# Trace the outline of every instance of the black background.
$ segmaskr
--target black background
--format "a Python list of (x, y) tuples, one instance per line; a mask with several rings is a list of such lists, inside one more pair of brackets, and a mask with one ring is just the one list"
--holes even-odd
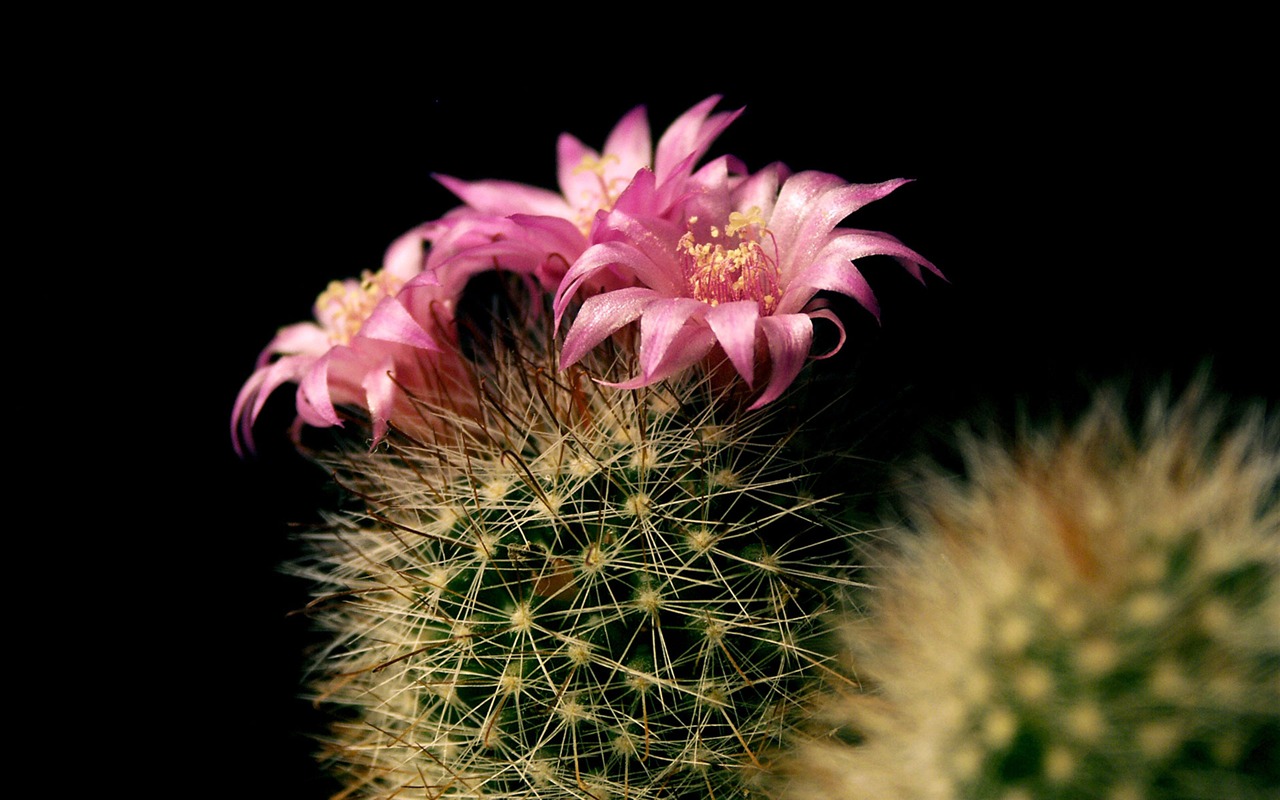
[(260, 455), (242, 461), (230, 450), (229, 415), (235, 393), (278, 326), (304, 319), (326, 282), (378, 267), (384, 249), (397, 234), (457, 204), (430, 176), (438, 171), (466, 179), (499, 178), (555, 187), (555, 137), (567, 130), (596, 148), (625, 111), (646, 103), (655, 138), (680, 112), (712, 93), (724, 94), (721, 109), (747, 108), (710, 151), (740, 155), (753, 171), (774, 160), (864, 183), (908, 176), (916, 181), (857, 213), (847, 224), (890, 232), (936, 263), (949, 279), (916, 284), (889, 261), (868, 260), (864, 270), (882, 302), (882, 325), (851, 316), (846, 364), (865, 397), (869, 425), (895, 429), (890, 438), (905, 448), (926, 447), (958, 421), (1077, 409), (1093, 386), (1119, 380), (1141, 388), (1171, 375), (1176, 386), (1206, 365), (1222, 392), (1275, 404), (1274, 250), (1264, 235), (1274, 229), (1272, 130), (1262, 108), (1273, 101), (1248, 50), (1225, 50), (1208, 67), (1194, 48), (1170, 47), (1159, 53), (1098, 41), (1078, 49), (962, 48), (932, 58), (905, 44), (873, 55), (852, 44), (828, 65), (791, 60), (703, 69), (692, 63), (679, 76), (618, 75), (605, 65), (567, 63), (540, 48), (435, 60), (356, 58), (337, 48), (278, 57), (267, 45), (224, 54), (226, 67), (196, 76), (158, 136), (173, 135), (159, 166), (158, 199), (181, 243), (155, 244), (191, 273), (174, 321), (189, 367), (163, 386), (177, 414), (167, 424), (193, 446), (174, 463), (173, 521), (161, 532), (184, 566), (176, 605), (146, 603), (142, 615), (182, 609), (163, 640), (187, 671), (174, 684), (150, 674), (136, 688), (153, 734), (164, 744), (176, 703), (198, 706), (209, 741), (175, 744), (193, 770), (182, 779), (226, 797), (325, 797), (331, 788), (316, 772), (305, 735), (321, 722), (297, 696), (305, 662), (306, 624), (287, 613), (307, 600), (307, 588), (277, 570), (294, 551), (290, 526), (309, 523), (332, 497), (324, 476), (291, 452), (284, 430), (291, 418), (291, 392), (274, 397), (257, 428)]

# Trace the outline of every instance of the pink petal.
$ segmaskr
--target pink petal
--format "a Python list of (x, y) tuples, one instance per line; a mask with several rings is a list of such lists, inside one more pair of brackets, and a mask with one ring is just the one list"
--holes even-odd
[(751, 388), (754, 379), (756, 330), (759, 317), (759, 306), (754, 300), (743, 300), (710, 307), (706, 313), (706, 320), (734, 367)]
[(380, 301), (358, 332), (358, 336), (369, 339), (407, 345), (424, 350), (438, 351), (442, 349), (432, 336), (413, 318), (405, 307), (395, 297), (387, 297)]
[(576, 225), (561, 217), (515, 214), (510, 216), (510, 220), (519, 229), (521, 238), (535, 244), (548, 253), (556, 254), (570, 262), (587, 247), (587, 241)]
[(812, 322), (806, 314), (777, 314), (761, 318), (760, 327), (766, 338), (770, 355), (770, 374), (768, 384), (761, 396), (752, 403), (749, 409), (756, 409), (776, 399), (794, 380), (803, 366), (812, 344), (813, 335)]
[(428, 246), (427, 234), (429, 225), (420, 225), (401, 235), (388, 248), (383, 259), (383, 271), (402, 280), (407, 280), (422, 272), (425, 265)]
[[(921, 266), (925, 267), (938, 277), (945, 281), (946, 277), (939, 268), (926, 259), (914, 253), (910, 255), (894, 256), (895, 260), (915, 278), (923, 284), (924, 278)], [(842, 236), (850, 234), (858, 234), (868, 236), (877, 237), (898, 245), (902, 244), (901, 240), (885, 232), (840, 227), (836, 229), (835, 234)]]
[(435, 227), (430, 249), (427, 254), (423, 275), (416, 276), (413, 280), (421, 282), (424, 276), (437, 273), (440, 264), (469, 248), (487, 243), (508, 235), (512, 223), (505, 217), (476, 211), (467, 207), (459, 207), (447, 213)]
[(281, 328), (260, 355), (255, 366), (259, 368), (266, 366), (274, 356), (280, 354), (309, 356), (315, 359), (328, 350), (331, 344), (328, 334), (319, 326), (311, 322), (301, 322)]
[(446, 276), (450, 284), (444, 285), (438, 279), (432, 280), (428, 278), (428, 272), (423, 274), (403, 286), (395, 299), (404, 306), (414, 320), (421, 320), (421, 325), (435, 338), (445, 335), (451, 328), (455, 305), (465, 285), (465, 276), (453, 275)]
[(299, 384), (296, 395), (296, 406), (299, 416), (307, 424), (317, 427), (341, 426), (342, 422), (331, 400), (328, 374), (330, 366), (339, 351), (350, 350), (344, 347), (335, 347), (315, 362)]
[(585, 281), (605, 269), (618, 268), (630, 273), (647, 286), (664, 295), (676, 295), (681, 290), (679, 267), (673, 263), (657, 265), (633, 245), (622, 242), (604, 242), (588, 248), (566, 273), (557, 292), (554, 305), (556, 328), (569, 303)]
[(512, 215), (511, 220), (524, 230), (528, 239), (528, 246), (532, 249), (536, 248), (539, 255), (538, 262), (533, 271), (540, 281), (544, 290), (554, 292), (559, 286), (568, 269), (587, 247), (587, 240), (576, 225), (564, 219), (555, 217), (524, 215)]
[[(637, 278), (650, 287), (670, 295), (682, 294), (686, 284), (681, 267), (675, 262), (675, 254), (683, 229), (652, 216), (632, 214), (621, 208), (616, 208), (605, 217), (596, 231), (602, 242), (621, 240), (644, 256), (644, 260), (637, 264), (638, 270), (633, 269)], [(637, 175), (637, 184), (645, 182)]]
[(588, 147), (575, 137), (567, 133), (561, 135), (557, 143), (558, 182), (565, 199), (571, 205), (578, 203), (583, 196), (593, 196), (599, 193), (601, 176), (593, 172), (579, 169), (586, 157), (604, 160), (604, 179), (607, 183), (616, 178), (626, 179), (640, 169), (649, 167), (652, 157), (652, 147), (644, 106), (638, 106), (623, 116), (611, 132), (600, 154)]
[(600, 157), (597, 152), (584, 144), (571, 134), (562, 133), (557, 141), (557, 167), (558, 183), (564, 198), (571, 204), (579, 197), (584, 190), (593, 190), (596, 185), (596, 176), (592, 173), (578, 170), (585, 157)]
[(689, 199), (684, 216), (698, 216), (700, 220), (699, 228), (705, 231), (709, 225), (714, 223), (723, 224), (733, 209), (729, 188), (729, 159), (719, 157), (701, 168), (682, 185), (683, 197), (672, 198), (673, 203)]
[(777, 313), (796, 313), (808, 303), (818, 291), (823, 290), (839, 292), (856, 300), (879, 321), (879, 305), (869, 284), (859, 270), (846, 258), (842, 258), (837, 255), (824, 258), (816, 262), (793, 280), (784, 293), (776, 309)]
[[(905, 179), (897, 179), (876, 184), (847, 184), (831, 185), (817, 196), (811, 198), (788, 232), (790, 238), (784, 240), (783, 234), (777, 229), (773, 229), (778, 239), (779, 250), (783, 255), (779, 266), (780, 278), (784, 286), (796, 272), (812, 261), (838, 223), (864, 205), (887, 195), (909, 181)], [(783, 185), (779, 199), (781, 205), (790, 185), (798, 176), (794, 176)]]
[(681, 331), (690, 319), (702, 317), (710, 306), (698, 300), (687, 298), (662, 298), (652, 303), (645, 309), (641, 319), (641, 339), (639, 351), (641, 371), (646, 377), (652, 378), (657, 368), (668, 355), (668, 350), (678, 342), (688, 338), (680, 336)]
[(388, 421), (392, 414), (396, 384), (392, 377), (394, 370), (394, 361), (388, 357), (379, 362), (376, 368), (370, 369), (361, 381), (361, 386), (365, 390), (368, 406), (373, 424), (373, 437), (372, 446), (376, 446), (386, 435), (388, 428)]
[(510, 181), (488, 180), (467, 182), (445, 175), (436, 174), (432, 176), (472, 208), (483, 213), (504, 216), (515, 213), (569, 217), (573, 213), (565, 199), (555, 192)]
[(586, 247), (586, 239), (574, 224), (562, 218), (542, 215), (513, 214), (502, 218), (485, 215), (461, 216), (435, 243), (428, 259), (428, 271), (412, 279), (404, 288), (416, 290), (436, 283), (444, 289), (444, 298), (455, 298), (461, 294), (470, 278), (479, 273), (497, 269), (538, 276), (546, 289), (553, 290), (569, 266)]
[(306, 355), (283, 356), (273, 363), (257, 368), (238, 393), (231, 415), (231, 432), (233, 447), (237, 454), (242, 456), (247, 452), (253, 453), (252, 428), (268, 397), (283, 383), (298, 380), (315, 362), (317, 357)]
[(733, 206), (741, 212), (754, 207), (760, 208), (764, 219), (769, 220), (774, 215), (774, 206), (778, 198), (779, 187), (789, 174), (787, 167), (778, 161), (749, 176), (735, 188), (733, 194)]
[(466, 208), (449, 213), (449, 224), (441, 226), (426, 259), (425, 271), (408, 282), (405, 286), (417, 288), (434, 284), (442, 286), (448, 296), (456, 296), (461, 293), (470, 277), (480, 271), (493, 268), (492, 263), (476, 257), (476, 250), (511, 238), (521, 238), (523, 229), (509, 218), (480, 213)]
[(932, 270), (938, 271), (931, 263), (893, 237), (873, 232), (848, 231), (829, 239), (813, 262), (792, 278), (778, 306), (779, 313), (791, 313), (797, 311), (819, 290), (837, 291), (852, 297), (879, 319), (879, 307), (871, 288), (857, 269), (850, 262), (870, 255), (889, 255), (906, 262), (925, 264)]
[(619, 159), (619, 165), (622, 172), (629, 175), (642, 168), (650, 166), (653, 153), (650, 131), (644, 106), (637, 106), (623, 116), (608, 136), (603, 151), (606, 155), (616, 155)]
[(575, 363), (592, 348), (616, 331), (640, 316), (646, 307), (659, 297), (649, 288), (633, 287), (605, 292), (587, 299), (582, 305), (566, 337), (560, 353), (561, 370)]
[(606, 222), (616, 215), (639, 216), (659, 216), (665, 209), (663, 199), (659, 197), (656, 191), (656, 178), (650, 169), (642, 168), (635, 173), (627, 186), (618, 197), (612, 209), (605, 217)]
[(665, 379), (695, 365), (710, 353), (715, 343), (715, 337), (709, 328), (697, 326), (686, 326), (681, 331), (674, 346), (669, 349), (666, 360), (659, 364), (648, 374), (643, 373), (626, 381), (616, 383), (599, 381), (604, 385), (622, 389), (636, 389)]
[(716, 137), (741, 114), (744, 109), (707, 116), (721, 99), (721, 95), (713, 95), (682, 114), (664, 133), (658, 142), (654, 164), (654, 171), (660, 185), (674, 174), (676, 165), (692, 155), (695, 162), (702, 157)]
[[(503, 270), (524, 275), (531, 275), (550, 270), (553, 265), (562, 276), (581, 252), (581, 245), (573, 248), (560, 248), (557, 243), (551, 241), (541, 242), (529, 237), (520, 239), (499, 239), (465, 249), (439, 265), (437, 272), (443, 285), (452, 288), (455, 295), (460, 294), (468, 279), (480, 273), (496, 270)], [(546, 218), (525, 218), (530, 219), (550, 219)]]
[(815, 359), (824, 359), (832, 356), (839, 352), (846, 341), (846, 332), (843, 324), (836, 314), (829, 310), (825, 309), (818, 309), (805, 312), (812, 318), (818, 318), (825, 319), (833, 323), (837, 328), (839, 335), (837, 343), (828, 351), (819, 355), (810, 355)]
[(806, 171), (791, 176), (783, 183), (768, 223), (780, 249), (784, 253), (790, 248), (795, 240), (802, 221), (816, 199), (833, 187), (847, 184), (837, 176), (822, 172)]

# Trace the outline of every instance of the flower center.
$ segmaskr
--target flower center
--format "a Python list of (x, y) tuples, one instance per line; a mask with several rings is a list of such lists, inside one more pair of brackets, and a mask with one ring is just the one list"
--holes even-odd
[[(762, 241), (765, 236), (773, 237), (765, 226), (759, 207), (752, 207), (746, 213), (732, 212), (727, 226), (722, 230), (715, 225), (710, 228), (710, 239), (723, 241), (698, 242), (690, 230), (678, 242), (684, 275), (694, 298), (713, 306), (722, 303), (749, 299), (758, 302), (762, 316), (771, 314), (776, 307), (780, 296), (776, 258), (769, 258)], [(690, 217), (689, 225), (697, 223), (697, 217)]]
[(403, 286), (404, 280), (387, 274), (383, 269), (375, 273), (364, 270), (359, 281), (352, 279), (331, 282), (324, 292), (317, 297), (314, 308), (315, 317), (326, 332), (332, 345), (345, 345), (357, 334), (376, 306), (383, 298), (393, 295)]
[(617, 155), (605, 154), (599, 157), (587, 153), (573, 170), (573, 174), (591, 173), (595, 175), (599, 189), (587, 189), (582, 192), (580, 203), (577, 207), (575, 220), (584, 235), (588, 235), (598, 210), (610, 211), (618, 197), (629, 182), (626, 177), (618, 175), (610, 177), (606, 174), (611, 165), (621, 165), (621, 160)]

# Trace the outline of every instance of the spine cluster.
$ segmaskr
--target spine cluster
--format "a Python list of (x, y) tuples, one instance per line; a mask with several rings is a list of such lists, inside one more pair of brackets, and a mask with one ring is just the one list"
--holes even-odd
[(830, 671), (828, 612), (845, 594), (852, 534), (829, 524), (801, 463), (785, 457), (787, 430), (774, 418), (731, 411), (732, 404), (712, 401), (706, 383), (664, 384), (633, 391), (607, 389), (577, 371), (557, 374), (544, 347), (526, 341), (483, 360), (475, 369), (482, 414), (451, 415), (448, 408), (422, 408), (439, 421), (432, 436), (390, 437), (375, 453), (349, 452), (331, 464), (361, 506), (308, 537), (310, 556), (294, 568), (320, 588), (309, 612), (334, 638), (315, 664), (315, 697), (344, 715), (329, 741), (330, 761), (353, 797), (564, 798), (740, 798), (754, 795), (765, 756), (783, 744), (815, 678)]

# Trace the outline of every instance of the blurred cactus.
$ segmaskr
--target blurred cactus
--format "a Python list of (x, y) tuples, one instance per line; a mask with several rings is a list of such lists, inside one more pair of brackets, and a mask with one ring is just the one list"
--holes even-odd
[[(474, 359), (481, 416), (435, 405), (421, 410), (439, 422), (431, 435), (392, 436), (376, 450), (321, 454), (362, 507), (309, 535), (309, 556), (292, 568), (320, 588), (308, 611), (334, 638), (314, 663), (315, 698), (345, 715), (328, 742), (329, 761), (352, 797), (565, 798), (738, 798), (754, 796), (762, 753), (780, 746), (807, 687), (829, 666), (830, 609), (846, 587), (851, 535), (825, 521), (803, 465), (785, 456), (788, 432), (775, 414), (735, 411), (735, 403), (714, 401), (707, 381), (662, 384), (634, 391), (605, 388), (577, 369), (558, 375), (532, 325), (519, 343), (495, 336), (494, 355)], [(604, 346), (588, 365), (594, 375), (627, 375), (636, 365)]]
[(812, 740), (799, 743), (782, 766), (778, 794), (787, 798), (1004, 799), (1275, 798), (1280, 779), (1280, 452), (1258, 413), (1229, 426), (1198, 388), (1177, 403), (1155, 402), (1138, 434), (1129, 432), (1119, 399), (1104, 396), (1074, 431), (1027, 437), (1012, 448), (970, 437), (966, 444), (967, 482), (926, 473), (913, 517), (917, 531), (900, 531), (890, 542), (898, 549), (876, 570), (870, 612), (847, 625), (847, 655), (862, 689), (835, 691), (815, 708)]

